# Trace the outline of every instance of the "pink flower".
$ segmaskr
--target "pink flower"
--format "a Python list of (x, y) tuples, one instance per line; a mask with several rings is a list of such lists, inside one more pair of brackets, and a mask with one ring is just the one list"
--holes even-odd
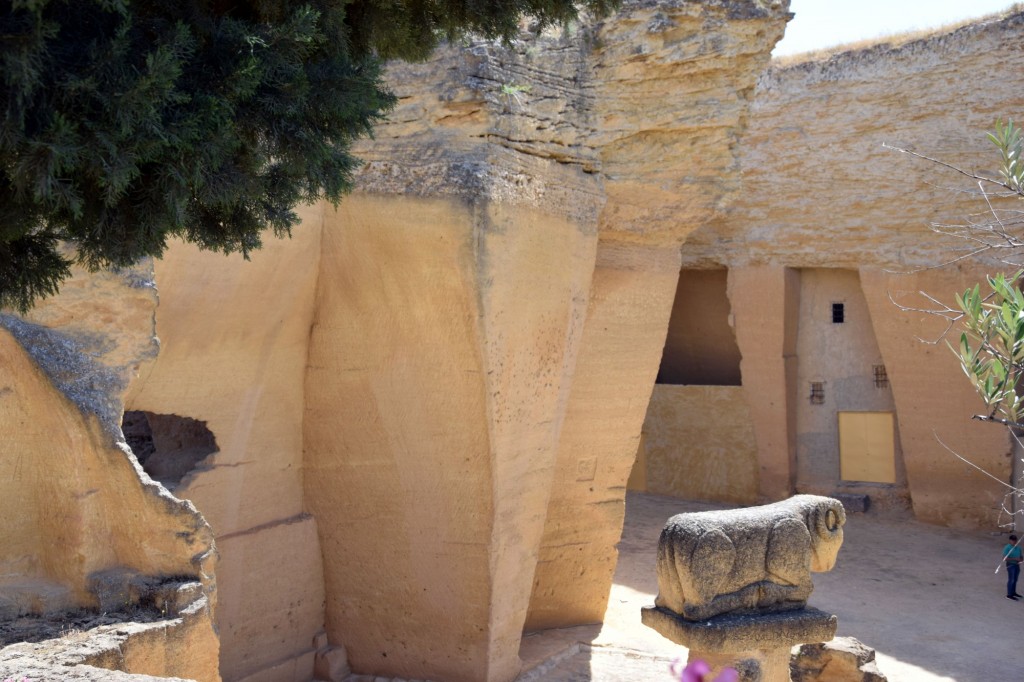
[(732, 668), (724, 668), (721, 672), (715, 679), (713, 682), (739, 682), (739, 675), (738, 671)]
[(705, 677), (710, 674), (711, 668), (705, 661), (698, 659), (684, 666), (681, 660), (678, 659), (671, 664), (671, 673), (678, 678), (679, 682), (738, 682), (739, 678), (738, 672), (732, 668), (724, 668), (719, 675), (712, 680), (705, 680)]

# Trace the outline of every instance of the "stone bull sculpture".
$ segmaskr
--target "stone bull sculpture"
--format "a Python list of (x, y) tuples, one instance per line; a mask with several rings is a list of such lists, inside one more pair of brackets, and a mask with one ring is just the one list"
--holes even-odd
[(825, 572), (833, 567), (842, 542), (845, 511), (840, 501), (822, 496), (798, 495), (782, 502), (744, 509), (680, 514), (669, 519), (660, 537), (657, 562), (659, 593), (655, 604), (691, 621), (704, 620), (726, 612), (749, 613), (784, 611), (804, 608), (813, 588), (810, 571)]

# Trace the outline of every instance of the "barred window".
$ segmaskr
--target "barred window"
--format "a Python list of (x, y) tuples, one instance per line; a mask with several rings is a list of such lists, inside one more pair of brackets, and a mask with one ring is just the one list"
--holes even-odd
[(874, 365), (873, 368), (874, 384), (876, 388), (885, 388), (889, 386), (889, 382), (886, 369), (884, 365)]
[(810, 382), (810, 393), (809, 398), (810, 404), (823, 404), (825, 400), (824, 382)]

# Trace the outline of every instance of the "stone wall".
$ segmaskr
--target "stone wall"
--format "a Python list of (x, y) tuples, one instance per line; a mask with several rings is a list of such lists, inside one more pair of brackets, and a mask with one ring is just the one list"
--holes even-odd
[[(827, 494), (845, 491), (837, 449), (840, 439), (838, 416), (840, 412), (893, 412), (895, 408), (888, 372), (879, 347), (868, 306), (856, 271), (834, 268), (799, 269), (800, 288), (796, 354), (796, 486), (798, 490), (813, 494)], [(891, 489), (868, 490), (866, 482), (856, 486), (857, 493), (899, 494), (906, 488), (900, 442), (897, 432), (892, 455), (895, 474)], [(842, 306), (842, 322), (838, 322), (832, 306)], [(820, 386), (820, 398), (811, 397), (813, 384)]]
[(390, 76), (401, 106), (359, 151), (366, 161), (359, 191), (334, 209), (311, 208), (287, 249), (274, 242), (247, 264), (174, 246), (159, 268), (163, 354), (129, 397), (130, 408), (205, 421), (219, 445), (174, 491), (204, 510), (221, 547), (222, 672), (227, 679), (300, 678), (312, 654), (309, 635), (324, 624), (330, 645), (344, 645), (356, 672), (450, 679), (508, 680), (516, 675), (522, 630), (597, 621), (604, 613), (623, 513), (623, 495), (665, 335), (679, 268), (679, 242), (716, 213), (735, 184), (736, 150), (754, 83), (787, 19), (784, 3), (714, 2), (695, 5), (628, 3), (619, 17), (498, 46), (481, 42), (442, 49), (426, 64), (394, 65)]
[(584, 330), (562, 435), (527, 625), (528, 629), (600, 621), (605, 609), (624, 512), (624, 489), (638, 446), (643, 420), (666, 335), (679, 269), (679, 243), (713, 217), (737, 186), (737, 149), (745, 128), (754, 79), (766, 66), (766, 57), (784, 30), (788, 6), (785, 2), (714, 2), (697, 4), (626, 3), (622, 13), (598, 32), (594, 60), (595, 99), (593, 144), (597, 148), (607, 201), (598, 218), (599, 244)]
[(928, 229), (929, 223), (983, 210), (982, 202), (969, 202), (948, 188), (973, 186), (932, 165), (883, 148), (883, 144), (906, 147), (970, 169), (992, 168), (993, 148), (984, 136), (998, 118), (1012, 117), (1019, 103), (1005, 76), (1021, 59), (1016, 48), (1024, 22), (1024, 15), (1018, 14), (893, 46), (885, 42), (822, 59), (772, 67), (759, 79), (741, 155), (743, 187), (727, 213), (690, 237), (683, 252), (684, 263), (788, 263), (795, 267), (909, 269), (945, 262), (962, 242), (939, 238)]
[(797, 362), (796, 354), (800, 290), (798, 273), (794, 270), (776, 266), (730, 267), (728, 287), (737, 340), (741, 354), (741, 381), (754, 430), (759, 468), (758, 479), (761, 500), (778, 500), (789, 496), (795, 487), (796, 466)]
[[(565, 381), (575, 360), (574, 354), (596, 238), (570, 221), (522, 208), (514, 212), (495, 206), (473, 211), (462, 202), (442, 199), (356, 197), (345, 202), (325, 235), (318, 303), (306, 384), (306, 497), (318, 520), (325, 556), (328, 635), (346, 644), (354, 670), (387, 671), (396, 676), (453, 679), (511, 678), (530, 589), (531, 569), (544, 518)], [(381, 599), (399, 614), (381, 610)]]
[(516, 675), (522, 630), (599, 621), (605, 609), (623, 511), (623, 494), (664, 339), (679, 269), (678, 246), (686, 234), (711, 219), (735, 184), (736, 148), (754, 82), (787, 17), (783, 3), (714, 2), (697, 5), (629, 3), (615, 19), (524, 39), (506, 48), (484, 43), (442, 50), (424, 65), (395, 65), (391, 79), (402, 104), (360, 153), (367, 159), (359, 191), (326, 219), (306, 384), (305, 443), (305, 501), (316, 519), (325, 558), (326, 626), (331, 642), (345, 645), (356, 672), (451, 679), (508, 680)]
[[(681, 250), (684, 267), (729, 267), (729, 297), (742, 358), (742, 380), (756, 433), (762, 499), (778, 499), (794, 491), (825, 492), (859, 487), (884, 502), (896, 503), (908, 493), (918, 519), (957, 526), (994, 528), (1003, 495), (1001, 487), (957, 459), (947, 448), (963, 455), (1004, 481), (1010, 481), (1010, 439), (1004, 430), (969, 420), (982, 407), (950, 351), (939, 340), (945, 325), (934, 316), (897, 307), (931, 308), (922, 291), (946, 301), (1000, 265), (992, 262), (963, 262), (938, 270), (921, 270), (953, 260), (966, 245), (929, 230), (931, 222), (956, 221), (985, 208), (956, 191), (965, 184), (938, 168), (883, 148), (883, 143), (910, 148), (968, 168), (991, 168), (995, 157), (983, 134), (998, 117), (1014, 117), (1020, 104), (1005, 75), (1020, 65), (1019, 43), (1024, 15), (1018, 14), (893, 46), (884, 43), (807, 62), (771, 68), (759, 81), (740, 161), (744, 187), (728, 210), (689, 237)], [(809, 405), (809, 371), (824, 380), (826, 395), (862, 410), (896, 411), (897, 483), (891, 487), (851, 485), (836, 475), (839, 447), (833, 413)], [(813, 322), (829, 315), (825, 279), (811, 287), (808, 277), (829, 278), (859, 277), (848, 293), (860, 309), (849, 322), (859, 326), (859, 350), (828, 349), (829, 322), (815, 332)], [(884, 364), (890, 388), (880, 393), (870, 386), (872, 366)], [(723, 416), (719, 428), (730, 429), (731, 419)]]
[(709, 500), (739, 504), (755, 504), (759, 497), (757, 446), (749, 407), (742, 387), (694, 385), (656, 385), (648, 408), (643, 430), (647, 483), (645, 488), (648, 492), (694, 500)]

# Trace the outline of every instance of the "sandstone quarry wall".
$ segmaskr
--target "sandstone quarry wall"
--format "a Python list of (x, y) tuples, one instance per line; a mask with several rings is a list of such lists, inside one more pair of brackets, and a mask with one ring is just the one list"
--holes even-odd
[[(840, 437), (837, 413), (843, 412), (892, 412), (895, 407), (888, 373), (873, 326), (868, 304), (856, 271), (836, 268), (815, 268), (799, 270), (800, 285), (799, 314), (797, 323), (796, 430), (796, 488), (814, 494), (826, 494), (842, 491), (841, 458), (835, 456)], [(892, 458), (895, 474), (891, 483), (898, 488), (904, 488), (901, 440), (896, 432)], [(834, 322), (832, 305), (842, 305), (843, 323)], [(822, 396), (817, 400), (811, 400), (811, 383), (820, 384)], [(889, 303), (883, 295), (882, 302)]]
[(456, 680), (512, 680), (518, 672), (522, 630), (600, 621), (614, 570), (625, 488), (663, 346), (680, 269), (680, 242), (715, 216), (737, 186), (737, 152), (755, 83), (788, 18), (786, 2), (717, 0), (703, 3), (628, 2), (617, 17), (499, 46), (482, 42), (445, 48), (424, 64), (394, 66), (390, 76), (401, 105), (359, 152), (366, 160), (358, 191), (335, 210), (309, 206), (291, 243), (270, 242), (247, 263), (174, 244), (155, 269), (161, 295), (157, 326), (162, 351), (111, 409), (201, 422), (217, 444), (172, 489), (206, 515), (221, 553), (216, 621), (221, 640), (220, 671), (227, 680), (309, 679), (324, 626), (328, 645), (345, 647), (356, 672)]
[(796, 384), (797, 362), (796, 349), (800, 291), (798, 272), (784, 267), (763, 265), (729, 268), (728, 289), (737, 340), (741, 355), (741, 381), (753, 428), (758, 464), (759, 496), (761, 500), (785, 499), (795, 488), (796, 464), (796, 419), (797, 403)]
[[(348, 649), (354, 670), (406, 676), (506, 680), (516, 676), (521, 630), (599, 621), (606, 605), (621, 525), (625, 487), (665, 336), (679, 269), (679, 242), (711, 218), (735, 186), (736, 149), (754, 82), (786, 20), (785, 4), (715, 2), (696, 5), (629, 3), (615, 19), (561, 35), (529, 36), (507, 49), (481, 43), (443, 51), (426, 64), (397, 66), (392, 74), (401, 106), (362, 152), (368, 161), (357, 193), (328, 221), (306, 388), (306, 492), (324, 545), (328, 636)], [(402, 606), (400, 623), (381, 607), (381, 596)], [(450, 599), (453, 581), (462, 591), (462, 600)], [(364, 567), (381, 565), (371, 579)], [(339, 489), (351, 497), (339, 505)]]
[(931, 165), (885, 149), (883, 143), (909, 148), (973, 170), (993, 167), (992, 145), (983, 137), (997, 119), (1011, 117), (1020, 102), (1005, 78), (1020, 57), (1016, 48), (1024, 18), (1019, 14), (894, 46), (884, 43), (818, 60), (772, 67), (759, 79), (740, 159), (744, 191), (736, 195), (730, 211), (690, 238), (683, 253), (684, 262), (792, 263), (794, 267), (874, 267), (901, 270), (944, 262), (962, 242), (936, 237), (927, 227), (932, 221), (962, 217), (983, 208), (982, 202), (966, 202), (949, 187), (963, 188), (963, 181)]
[(496, 206), (474, 211), (458, 200), (353, 197), (344, 203), (326, 237), (307, 379), (306, 490), (324, 545), (328, 634), (346, 644), (353, 668), (448, 679), (513, 678), (517, 670), (492, 670), (495, 665), (514, 666), (532, 575), (532, 558), (543, 524), (565, 378), (574, 361), (573, 337), (578, 334), (596, 238), (571, 222), (521, 208), (513, 213)]
[(678, 243), (714, 216), (736, 188), (737, 145), (745, 130), (753, 80), (765, 67), (767, 55), (784, 31), (788, 3), (713, 2), (696, 5), (630, 3), (598, 33), (594, 61), (596, 129), (591, 140), (598, 150), (607, 201), (598, 217), (600, 240), (583, 339), (564, 427), (527, 627), (548, 627), (600, 621), (606, 605), (624, 511), (625, 484), (637, 452), (645, 412), (665, 340), (679, 269)]
[[(933, 172), (881, 148), (881, 142), (908, 145), (970, 167), (991, 159), (979, 132), (1017, 103), (1003, 79), (1017, 63), (1021, 16), (891, 48), (881, 46), (762, 73), (787, 17), (787, 3), (720, 0), (705, 3), (629, 2), (615, 18), (500, 46), (479, 42), (445, 48), (424, 64), (394, 66), (390, 78), (402, 104), (359, 153), (366, 159), (359, 190), (335, 209), (308, 206), (291, 242), (269, 241), (250, 263), (174, 244), (157, 267), (159, 357), (154, 363), (153, 288), (145, 271), (77, 278), (27, 320), (0, 317), (0, 433), (11, 434), (0, 460), (0, 504), (14, 531), (1, 553), (0, 609), (49, 610), (96, 603), (88, 576), (111, 568), (196, 576), (206, 592), (193, 628), (169, 636), (148, 628), (111, 668), (210, 679), (236, 680), (309, 680), (322, 642), (345, 648), (356, 672), (456, 680), (512, 680), (522, 631), (600, 621), (615, 565), (627, 476), (640, 447), (645, 467), (636, 478), (647, 490), (737, 502), (779, 498), (804, 487), (841, 489), (829, 462), (814, 461), (800, 445), (818, 433), (823, 456), (835, 455), (833, 413), (808, 419), (808, 361), (847, 363), (825, 378), (832, 390), (849, 380), (856, 408), (896, 412), (900, 468), (896, 483), (873, 493), (910, 496), (918, 518), (958, 526), (990, 525), (1002, 491), (947, 453), (941, 442), (1003, 478), (1010, 476), (1009, 443), (1003, 431), (968, 421), (980, 404), (946, 348), (919, 344), (940, 334), (935, 317), (895, 307), (888, 299), (919, 306), (921, 289), (947, 297), (985, 272), (972, 267), (898, 274), (948, 259), (951, 246), (925, 229), (929, 220), (967, 212)], [(724, 268), (731, 327), (739, 353), (740, 386), (654, 386), (673, 310), (680, 269)], [(125, 408), (199, 420), (217, 444), (168, 494), (125, 452), (117, 426)], [(857, 348), (816, 346), (820, 308), (834, 300), (822, 287), (838, 277), (857, 323)], [(46, 348), (64, 348), (89, 361), (68, 372), (46, 362)], [(875, 395), (866, 365), (885, 365), (889, 392)], [(213, 535), (221, 556), (213, 582)], [(219, 647), (209, 618), (215, 600)]]
[[(0, 511), (5, 519), (4, 541), (0, 549), (0, 617), (10, 619), (26, 614), (58, 616), (79, 608), (99, 608), (112, 613), (125, 611), (154, 596), (149, 587), (170, 579), (195, 581), (187, 618), (161, 624), (164, 635), (155, 639), (142, 632), (126, 632), (119, 649), (133, 655), (89, 663), (130, 673), (177, 672), (205, 682), (218, 680), (218, 642), (211, 623), (215, 595), (214, 569), (216, 558), (211, 530), (193, 506), (174, 497), (143, 472), (123, 440), (119, 427), (125, 394), (135, 373), (154, 358), (153, 312), (157, 303), (149, 263), (122, 272), (91, 275), (78, 272), (59, 295), (39, 305), (26, 319), (0, 313), (0, 431), (3, 435), (0, 463)], [(174, 659), (166, 665), (151, 664), (167, 657)], [(73, 665), (86, 659), (81, 657), (59, 665)]]
[[(22, 613), (44, 613), (80, 606), (98, 605), (97, 597), (90, 588), (90, 576), (109, 568), (124, 567), (143, 573), (170, 575), (197, 574), (210, 559), (211, 539), (200, 515), (140, 476), (128, 453), (118, 447), (108, 426), (94, 415), (87, 415), (56, 388), (17, 340), (41, 331), (5, 320), (16, 332), (0, 331), (0, 362), (5, 440), (1, 496), (10, 534), (3, 551), (4, 599), (4, 612), (8, 617)], [(37, 337), (33, 340), (37, 350), (41, 344)]]
[(917, 518), (960, 528), (992, 528), (996, 523), (1010, 520), (998, 512), (1005, 502), (1005, 489), (960, 460), (952, 452), (968, 458), (976, 465), (1008, 482), (1012, 470), (1010, 437), (1004, 430), (969, 419), (983, 410), (983, 404), (965, 377), (954, 354), (942, 343), (921, 343), (938, 339), (946, 326), (934, 316), (918, 312), (903, 313), (889, 302), (889, 295), (908, 304), (921, 305), (920, 291), (941, 292), (946, 303), (952, 303), (952, 292), (963, 291), (983, 276), (983, 271), (952, 269), (903, 276), (873, 269), (860, 271), (861, 285), (870, 310), (882, 355), (889, 372), (895, 402), (907, 481)]
[(221, 672), (226, 680), (307, 680), (313, 674), (313, 638), (323, 625), (323, 568), (315, 521), (307, 512), (303, 497), (303, 431), (304, 374), (320, 251), (322, 208), (313, 206), (302, 211), (303, 224), (291, 240), (269, 240), (249, 260), (201, 251), (185, 244), (173, 244), (155, 269), (161, 293), (156, 325), (161, 344), (159, 360), (140, 374), (128, 396), (128, 409), (202, 420), (215, 437), (218, 450), (198, 463), (173, 490), (175, 495), (196, 504), (214, 531), (220, 556), (217, 624), (221, 642)]
[(539, 549), (526, 629), (538, 629), (601, 621), (606, 607), (623, 519), (625, 485), (637, 451), (643, 417), (655, 377), (665, 335), (678, 266), (678, 249), (602, 243), (599, 248), (588, 300), (587, 316), (558, 448), (550, 499), (547, 506), (544, 533)]
[[(998, 117), (1014, 116), (1020, 100), (1005, 79), (1021, 59), (1018, 47), (1024, 17), (1020, 14), (893, 46), (886, 43), (817, 60), (771, 68), (759, 81), (741, 154), (743, 188), (727, 211), (687, 239), (681, 258), (686, 267), (729, 267), (731, 281), (730, 296), (741, 353), (743, 384), (748, 389), (761, 465), (761, 495), (770, 499), (801, 489), (799, 442), (822, 429), (795, 425), (796, 414), (809, 411), (807, 377), (800, 374), (801, 353), (793, 343), (815, 344), (806, 325), (791, 322), (804, 297), (813, 293), (797, 284), (806, 268), (843, 269), (858, 273), (870, 320), (861, 321), (863, 334), (870, 330), (889, 379), (905, 476), (889, 491), (875, 487), (878, 496), (910, 494), (917, 518), (953, 526), (993, 526), (1003, 494), (999, 487), (951, 455), (942, 442), (1007, 482), (1010, 476), (1009, 438), (1005, 431), (969, 420), (982, 407), (947, 348), (919, 343), (917, 339), (936, 340), (943, 327), (933, 316), (898, 309), (889, 299), (914, 307), (931, 307), (916, 293), (923, 290), (945, 300), (999, 266), (991, 262), (963, 262), (950, 269), (901, 275), (948, 261), (963, 251), (964, 243), (938, 236), (927, 228), (932, 221), (955, 221), (985, 208), (953, 190), (964, 185), (935, 167), (882, 148), (883, 143), (911, 148), (969, 169), (993, 167), (994, 157), (984, 134)], [(838, 452), (838, 443), (828, 434), (821, 448)], [(868, 371), (857, 369), (858, 381), (870, 380)], [(833, 489), (844, 485), (833, 477)]]
[(693, 385), (657, 385), (653, 392), (644, 427), (647, 484), (646, 491), (693, 500), (710, 500), (741, 504), (755, 504), (759, 497), (757, 446), (748, 404), (742, 387)]

